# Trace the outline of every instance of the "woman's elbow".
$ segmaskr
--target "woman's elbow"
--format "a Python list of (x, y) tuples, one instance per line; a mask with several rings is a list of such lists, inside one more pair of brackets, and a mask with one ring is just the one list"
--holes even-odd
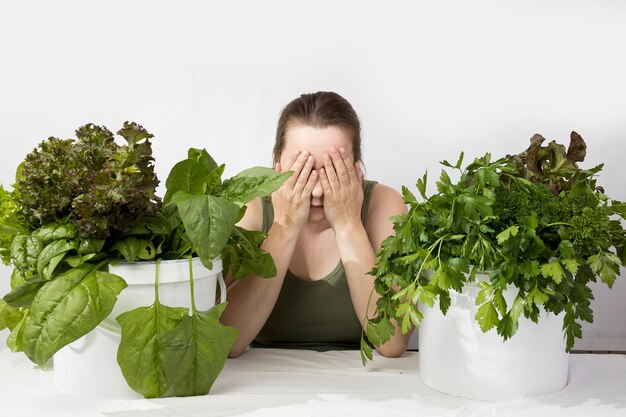
[(385, 357), (391, 358), (395, 358), (399, 357), (405, 353), (408, 346), (399, 344), (395, 345), (386, 344), (378, 348), (377, 350), (379, 354)]
[(241, 349), (241, 348), (232, 347), (229, 351), (228, 354), (228, 358), (237, 358), (242, 355), (245, 350), (245, 348)]

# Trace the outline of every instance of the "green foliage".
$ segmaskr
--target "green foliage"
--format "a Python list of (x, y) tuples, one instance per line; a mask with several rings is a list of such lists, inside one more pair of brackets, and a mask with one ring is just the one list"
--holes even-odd
[(193, 278), (190, 276), (192, 306), (191, 317), (187, 308), (169, 307), (160, 303), (158, 295), (158, 273), (155, 282), (155, 301), (150, 307), (141, 307), (118, 316), (117, 320), (122, 329), (122, 337), (117, 357), (118, 362), (125, 378), (130, 387), (147, 398), (171, 396), (187, 396), (207, 394), (223, 367), (229, 350), (238, 333), (237, 329), (220, 324), (219, 318), (227, 303), (220, 304), (205, 312), (200, 312), (195, 308)]
[[(154, 192), (159, 182), (154, 172), (150, 133), (138, 124), (126, 122), (117, 133), (126, 142), (118, 146), (112, 133), (104, 127), (88, 124), (76, 130), (76, 139), (48, 138), (29, 154), (18, 168), (13, 192), (0, 187), (0, 259), (14, 267), (11, 279), (11, 291), (0, 300), (0, 329), (9, 328), (8, 346), (14, 351), (24, 351), (33, 362), (42, 365), (59, 349), (89, 332), (110, 314), (119, 293), (127, 286), (123, 278), (104, 272), (110, 262), (174, 259), (196, 256), (210, 269), (216, 256), (223, 256), (224, 273), (230, 271), (237, 279), (253, 274), (271, 278), (276, 272), (272, 257), (260, 247), (266, 235), (235, 226), (245, 212), (244, 205), (255, 198), (267, 196), (283, 184), (290, 174), (259, 167), (247, 170), (222, 182), (225, 166), (217, 164), (205, 149), (189, 149), (187, 157), (174, 166), (166, 182), (167, 190), (163, 205)], [(218, 318), (225, 306), (219, 306), (209, 312), (192, 311), (191, 316), (178, 307), (154, 306), (123, 317), (125, 332), (133, 335), (123, 340), (122, 349), (156, 362), (153, 353), (167, 351), (168, 360), (144, 372), (144, 362), (125, 364), (132, 370), (125, 373), (132, 387), (148, 396), (175, 395), (195, 395), (207, 392), (220, 370), (234, 338), (233, 330), (219, 325)], [(149, 337), (159, 334), (158, 350)], [(166, 389), (158, 380), (168, 373)]]
[(128, 142), (121, 146), (115, 143), (113, 134), (104, 127), (88, 124), (76, 130), (76, 139), (63, 140), (52, 137), (44, 141), (26, 157), (18, 174), (15, 186), (16, 199), (27, 221), (36, 228), (52, 222), (68, 223), (76, 226), (84, 237), (104, 239), (113, 234), (126, 233), (138, 219), (156, 213), (161, 203), (155, 192), (158, 181), (154, 172), (151, 144), (149, 139), (153, 137), (138, 124), (125, 122), (123, 128), (117, 132)]
[(238, 335), (237, 329), (222, 325), (218, 319), (228, 303), (223, 303), (217, 305), (205, 312), (194, 310), (191, 316), (185, 315), (181, 323), (178, 327), (162, 333), (159, 337), (166, 360), (164, 364), (165, 374), (170, 381), (174, 390), (173, 394), (177, 396), (190, 396), (207, 394), (224, 366), (230, 347)]
[(264, 277), (273, 277), (275, 273), (275, 266), (271, 257), (259, 247), (265, 236), (260, 232), (249, 232), (235, 226), (236, 222), (242, 217), (245, 209), (244, 205), (256, 198), (268, 196), (280, 187), (292, 173), (280, 173), (268, 168), (257, 167), (242, 171), (234, 177), (222, 181), (221, 177), (224, 170), (224, 165), (218, 165), (206, 150), (192, 149), (188, 153), (188, 158), (176, 164), (169, 173), (166, 183), (167, 189), (162, 212), (178, 229), (174, 232), (179, 237), (166, 239), (165, 252), (178, 250), (176, 246), (182, 242), (189, 242), (190, 252), (198, 255), (205, 266), (211, 268), (213, 259), (222, 254), (225, 272), (231, 270), (234, 278), (242, 278), (252, 273)]
[[(621, 222), (626, 216), (623, 203), (611, 200), (596, 183), (595, 176), (600, 172), (602, 165), (584, 171), (576, 164), (584, 159), (587, 146), (577, 133), (572, 132), (570, 145), (567, 149), (553, 141), (542, 147), (543, 139), (539, 134), (533, 137), (526, 152), (492, 161), (490, 153), (462, 168), (463, 153), (455, 165), (443, 160), (444, 167), (457, 171), (459, 180), (454, 183), (444, 168), (436, 185), (436, 193), (428, 197), (426, 193), (426, 174), (415, 184), (424, 201), (419, 201), (407, 188), (403, 187), (404, 202), (409, 206), (408, 214), (392, 218), (395, 233), (383, 242), (371, 272), (375, 277), (375, 290), (380, 294), (375, 317), (367, 324), (396, 320), (405, 332), (409, 322), (418, 327), (420, 320), (411, 320), (410, 313), (418, 302), (432, 306), (437, 299), (444, 315), (449, 307), (451, 291), (460, 291), (480, 271), (490, 271), (488, 280), (481, 283), (476, 319), (484, 332), (494, 328), (505, 340), (516, 334), (519, 318), (523, 316), (537, 322), (541, 308), (555, 314), (565, 311), (564, 329), (568, 351), (572, 348), (576, 337), (582, 337), (580, 321), (593, 321), (590, 300), (594, 298), (587, 284), (599, 278), (611, 287), (625, 260), (626, 233)], [(384, 342), (378, 335), (367, 333), (364, 338), (363, 357), (368, 360), (367, 349)], [(511, 306), (506, 305), (501, 291), (510, 287), (517, 288), (518, 294)]]
[(127, 285), (120, 277), (99, 270), (101, 265), (83, 265), (68, 271), (42, 286), (34, 298), (30, 307), (30, 317), (26, 322), (23, 334), (23, 349), (27, 356), (38, 365), (43, 366), (56, 351), (86, 334), (94, 328), (105, 318), (110, 314), (119, 294)]
[(6, 265), (10, 265), (11, 261), (10, 250), (15, 236), (24, 233), (28, 230), (28, 226), (21, 212), (20, 207), (15, 198), (14, 192), (5, 190), (0, 184), (0, 260)]

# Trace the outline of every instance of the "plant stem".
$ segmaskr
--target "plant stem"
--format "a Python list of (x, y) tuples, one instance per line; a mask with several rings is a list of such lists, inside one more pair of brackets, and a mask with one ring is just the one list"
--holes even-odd
[(157, 306), (159, 303), (159, 294), (158, 289), (159, 273), (160, 263), (160, 259), (157, 259), (156, 262), (155, 281), (154, 285), (155, 289), (155, 299)]
[(544, 226), (539, 230), (542, 230), (549, 227), (559, 225), (571, 226), (571, 224), (564, 222), (555, 222)]
[(193, 265), (192, 258), (189, 254), (188, 258), (189, 272), (190, 283), (191, 299), (192, 312), (194, 313), (197, 311), (195, 303), (194, 287), (193, 270)]
[(435, 247), (439, 244), (439, 248), (438, 253), (436, 258), (440, 258), (440, 253), (442, 245), (443, 240), (450, 235), (444, 235), (438, 239), (433, 243), (429, 249), (427, 254), (418, 271), (416, 274), (416, 279), (415, 277), (414, 283), (420, 284), (418, 283), (419, 277), (420, 277), (424, 267), (424, 265), (429, 258)]

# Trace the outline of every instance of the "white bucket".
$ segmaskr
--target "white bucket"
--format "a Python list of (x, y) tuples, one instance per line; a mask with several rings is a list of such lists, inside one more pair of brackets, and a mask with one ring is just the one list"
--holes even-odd
[[(546, 313), (542, 310), (537, 324), (523, 317), (519, 318), (519, 328), (515, 335), (505, 342), (495, 329), (483, 333), (474, 318), (478, 307), (474, 304), (480, 288), (467, 283), (462, 294), (451, 291), (451, 305), (445, 317), (437, 304), (432, 308), (420, 306), (423, 317), (419, 330), (419, 372), (422, 382), (439, 391), (461, 397), (483, 400), (500, 401), (516, 399), (531, 395), (541, 395), (558, 391), (566, 387), (568, 374), (568, 355), (565, 351), (563, 327), (564, 312), (558, 315)], [(503, 294), (509, 307), (517, 293), (517, 289), (509, 289)]]
[[(65, 393), (88, 397), (121, 398), (142, 398), (128, 386), (117, 363), (117, 352), (120, 341), (120, 327), (114, 318), (122, 313), (143, 306), (150, 306), (155, 300), (154, 287), (156, 268), (156, 262), (136, 262), (134, 263), (122, 263), (110, 266), (109, 271), (123, 278), (129, 285), (120, 294), (112, 312), (103, 322), (88, 334), (58, 351), (54, 356), (54, 378), (57, 389)], [(162, 304), (174, 307), (191, 307), (191, 300), (189, 278), (189, 259), (161, 261), (159, 268), (159, 299)], [(216, 285), (220, 285), (221, 302), (226, 301), (226, 290), (222, 275), (222, 263), (220, 258), (213, 260), (213, 270), (205, 268), (197, 257), (192, 260), (193, 268), (195, 303), (198, 310), (207, 310), (215, 305)]]

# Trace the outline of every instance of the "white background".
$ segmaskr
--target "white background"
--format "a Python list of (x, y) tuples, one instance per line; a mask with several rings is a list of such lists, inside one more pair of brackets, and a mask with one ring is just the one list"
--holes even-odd
[[(615, 0), (561, 1), (341, 1), (59, 1), (40, 1), (0, 2), (0, 181), (5, 187), (12, 184), (15, 167), (31, 149), (48, 136), (70, 137), (76, 128), (90, 121), (116, 131), (126, 119), (140, 123), (153, 134), (158, 176), (164, 181), (171, 166), (186, 155), (187, 147), (206, 147), (218, 162), (227, 163), (226, 177), (252, 165), (270, 165), (276, 120), (283, 106), (301, 93), (332, 89), (350, 100), (363, 122), (363, 154), (368, 177), (399, 189), (401, 185), (412, 186), (428, 168), (431, 191), (442, 159), (455, 160), (462, 149), (468, 158), (490, 152), (495, 156), (521, 152), (534, 132), (566, 144), (573, 129), (588, 142), (587, 168), (604, 161), (605, 167), (598, 181), (612, 198), (626, 201), (626, 78), (626, 2)], [(585, 338), (578, 348), (626, 350), (626, 275), (609, 291), (599, 284), (596, 289), (595, 324), (585, 326)], [(8, 269), (1, 269), (0, 286), (3, 293), (8, 287)]]

